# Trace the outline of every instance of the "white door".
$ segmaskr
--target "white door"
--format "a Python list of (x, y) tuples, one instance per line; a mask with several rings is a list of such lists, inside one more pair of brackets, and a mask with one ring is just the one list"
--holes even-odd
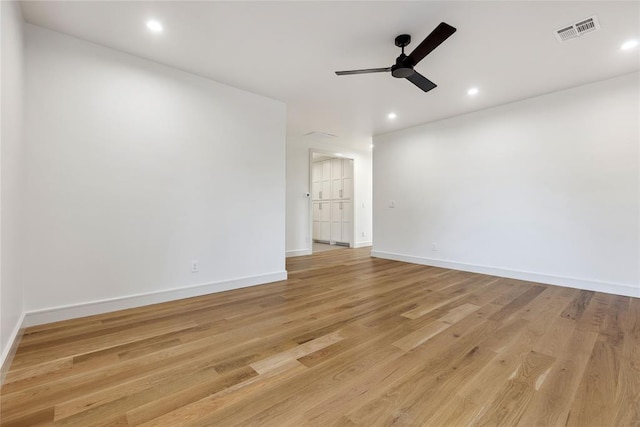
[(341, 243), (351, 243), (353, 232), (352, 224), (353, 210), (353, 205), (352, 201), (341, 201), (342, 222), (341, 235), (342, 238)]
[(331, 242), (342, 242), (342, 202), (338, 201), (331, 201)]
[(343, 199), (353, 199), (353, 160), (347, 159), (343, 159), (342, 178), (342, 188), (343, 190), (341, 194)]
[(331, 160), (312, 162), (312, 200), (316, 201), (319, 200), (329, 200), (331, 196)]
[(331, 197), (331, 160), (327, 160), (320, 162), (322, 166), (322, 177), (319, 198), (319, 200), (329, 200)]
[(343, 163), (342, 159), (331, 159), (331, 199), (339, 199), (342, 197), (343, 189), (342, 175), (343, 173)]
[(322, 164), (319, 162), (312, 162), (312, 200), (320, 200), (320, 193), (322, 185)]
[(330, 241), (330, 231), (331, 223), (330, 202), (313, 202), (313, 239), (319, 241)]
[(331, 241), (339, 243), (351, 243), (352, 229), (352, 201), (331, 201)]
[(321, 202), (320, 205), (320, 239), (324, 241), (330, 241), (330, 220), (331, 216), (330, 207), (330, 202)]

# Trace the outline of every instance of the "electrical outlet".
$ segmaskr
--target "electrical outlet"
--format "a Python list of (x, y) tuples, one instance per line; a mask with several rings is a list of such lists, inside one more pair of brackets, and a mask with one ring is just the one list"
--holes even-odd
[(437, 244), (434, 241), (432, 244), (432, 251), (437, 252), (438, 250)]
[(199, 270), (199, 264), (198, 260), (192, 260), (191, 263), (191, 272), (194, 273), (198, 272)]
[(394, 200), (390, 200), (389, 203), (389, 208), (395, 208), (395, 202)]
[(365, 232), (364, 231), (361, 233), (362, 237), (365, 237)]

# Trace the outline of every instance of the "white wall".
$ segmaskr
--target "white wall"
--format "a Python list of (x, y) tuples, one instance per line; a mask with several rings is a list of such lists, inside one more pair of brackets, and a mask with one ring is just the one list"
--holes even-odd
[[(374, 138), (374, 255), (382, 257), (609, 292), (640, 296), (639, 209), (639, 148), (640, 142), (639, 75), (635, 73), (381, 136)], [(395, 200), (395, 208), (388, 208), (391, 200)]]
[[(277, 102), (177, 70), (38, 27), (26, 25), (26, 142), (27, 146), (25, 307), (30, 312), (46, 311), (44, 316), (28, 315), (29, 324), (208, 292), (285, 279), (285, 105)], [(191, 263), (194, 259), (199, 261), (199, 273), (191, 273)], [(84, 305), (93, 301), (112, 301), (96, 307)], [(70, 308), (59, 312), (46, 310), (58, 307)]]
[(23, 295), (20, 260), (21, 242), (20, 230), (21, 210), (21, 191), (23, 171), (23, 148), (22, 133), (23, 111), (23, 55), (22, 18), (19, 3), (11, 1), (1, 1), (0, 5), (1, 25), (1, 39), (0, 124), (1, 129), (0, 144), (0, 183), (0, 254), (0, 367), (9, 368), (4, 363), (5, 359), (9, 362), (11, 346), (19, 332), (23, 310)]
[(311, 220), (311, 200), (306, 197), (306, 193), (310, 193), (310, 151), (330, 154), (341, 153), (347, 158), (354, 159), (354, 226), (355, 234), (354, 247), (371, 246), (372, 226), (372, 157), (370, 152), (349, 149), (342, 146), (337, 146), (306, 137), (297, 139), (288, 139), (286, 149), (287, 160), (286, 183), (286, 246), (287, 256), (309, 255), (312, 251)]

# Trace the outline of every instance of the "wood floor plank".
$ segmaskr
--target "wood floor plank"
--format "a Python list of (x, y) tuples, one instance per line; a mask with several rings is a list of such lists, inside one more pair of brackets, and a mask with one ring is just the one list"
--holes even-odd
[[(439, 366), (444, 366), (462, 353), (474, 349), (476, 338), (492, 334), (498, 326), (497, 322), (492, 322), (480, 317), (474, 317), (475, 313), (452, 326), (444, 333), (437, 335), (422, 345), (398, 359), (382, 365), (369, 376), (354, 378), (352, 382), (344, 385), (344, 394), (335, 394), (327, 401), (314, 405), (306, 414), (307, 418), (315, 425), (326, 425), (336, 421), (338, 414), (351, 411), (364, 405), (383, 394), (399, 381), (416, 376), (420, 370), (430, 366), (436, 372)], [(395, 335), (392, 335), (388, 343), (392, 343)]]
[(479, 417), (473, 421), (471, 425), (514, 425), (519, 421), (536, 392), (543, 384), (556, 358), (554, 358), (531, 350), (523, 361), (513, 373), (491, 403), (485, 406), (486, 410), (480, 413)]
[(260, 374), (263, 374), (275, 369), (280, 366), (298, 359), (314, 352), (325, 348), (344, 339), (339, 332), (335, 332), (304, 343), (289, 350), (258, 361), (250, 364), (253, 369)]
[(222, 409), (231, 406), (235, 403), (252, 397), (254, 393), (266, 386), (274, 386), (281, 382), (293, 377), (307, 369), (295, 360), (287, 364), (281, 365), (276, 369), (263, 374), (250, 378), (178, 408), (171, 408), (165, 412), (165, 407), (154, 402), (130, 410), (127, 414), (130, 425), (155, 426), (171, 426), (194, 425), (198, 423), (215, 414)]
[(422, 344), (449, 327), (453, 324), (479, 309), (481, 307), (471, 304), (463, 304), (449, 310), (447, 314), (408, 335), (407, 335), (392, 344), (403, 350), (408, 351)]
[(615, 417), (613, 402), (617, 387), (616, 382), (618, 378), (620, 363), (615, 349), (600, 335), (596, 341), (588, 364), (583, 375), (582, 381), (578, 390), (568, 419), (567, 426), (605, 425), (611, 422)]
[(608, 294), (595, 294), (591, 299), (580, 318), (576, 323), (577, 328), (589, 331), (598, 332), (604, 327), (610, 302), (613, 296)]
[(435, 408), (433, 413), (426, 422), (425, 425), (444, 426), (468, 426), (479, 417), (483, 407), (470, 399), (464, 398), (457, 395), (450, 396), (445, 403), (438, 408)]
[(624, 338), (620, 368), (614, 403), (616, 415), (614, 425), (627, 426), (640, 425), (640, 384), (640, 300), (629, 298), (628, 310), (625, 312), (621, 322), (624, 333)]
[[(496, 353), (496, 357), (476, 372), (469, 381), (456, 390), (456, 394), (469, 400), (474, 401), (481, 407), (486, 407), (505, 384), (515, 375), (534, 349), (538, 347), (538, 343), (548, 337), (544, 332), (554, 329), (552, 327), (559, 317), (556, 317), (562, 308), (562, 303), (550, 312), (546, 310), (540, 311), (534, 308), (533, 312), (538, 312), (538, 316), (527, 321), (523, 319), (515, 319), (504, 327), (509, 327), (518, 333), (512, 341), (501, 340), (495, 340), (492, 348)], [(540, 299), (538, 303), (544, 303)]]
[(495, 313), (489, 318), (492, 320), (501, 321), (517, 313), (521, 309), (542, 293), (546, 288), (540, 285), (532, 285), (529, 289), (507, 304), (502, 309)]
[(623, 323), (629, 309), (629, 297), (613, 296), (609, 304), (616, 309), (607, 313), (605, 324), (596, 341), (576, 395), (567, 423), (568, 426), (593, 425), (603, 425), (616, 418), (619, 408), (616, 408), (616, 394), (622, 362), (624, 341), (625, 336)]
[(596, 292), (583, 290), (578, 293), (568, 308), (562, 312), (561, 316), (573, 320), (578, 320), (582, 315), (586, 309), (595, 293)]
[[(175, 369), (162, 370), (147, 376), (137, 378), (133, 380), (117, 384), (111, 387), (103, 388), (95, 392), (84, 394), (74, 399), (68, 400), (56, 405), (55, 419), (59, 420), (94, 407), (100, 406), (124, 397), (149, 391), (152, 388), (161, 387), (170, 382), (177, 379), (186, 384), (201, 382), (203, 377), (207, 377), (212, 381), (217, 380), (220, 376), (211, 365), (208, 359), (202, 360), (190, 360)], [(172, 389), (177, 390), (177, 385), (171, 384)]]
[(368, 425), (382, 419), (387, 423), (403, 421), (419, 424), (418, 417), (425, 417), (430, 414), (422, 412), (425, 408), (429, 409), (439, 406), (433, 401), (448, 396), (447, 392), (437, 393), (433, 392), (444, 385), (453, 390), (461, 385), (470, 376), (472, 371), (485, 364), (496, 355), (493, 349), (497, 342), (511, 339), (518, 330), (508, 326), (504, 327), (498, 322), (487, 320), (471, 330), (442, 352), (434, 351), (438, 346), (435, 338), (412, 350), (408, 355), (417, 358), (422, 363), (402, 366), (378, 385), (378, 390), (374, 390), (371, 397), (363, 404), (358, 405), (348, 413), (348, 417), (357, 424)]
[(412, 333), (393, 343), (393, 345), (405, 351), (409, 351), (427, 341), (444, 330), (449, 328), (452, 324), (436, 321)]
[(566, 426), (568, 416), (574, 401), (574, 397), (579, 385), (597, 338), (598, 333), (575, 329), (568, 341), (564, 351), (554, 365), (540, 388), (526, 409), (518, 425), (522, 427), (535, 426)]
[(287, 259), (288, 280), (279, 282), (27, 328), (0, 392), (0, 426), (62, 425), (163, 426), (327, 426), (428, 425), (439, 426), (493, 425), (599, 427), (605, 425), (640, 426), (640, 300), (632, 298), (374, 258), (364, 248), (334, 251)]

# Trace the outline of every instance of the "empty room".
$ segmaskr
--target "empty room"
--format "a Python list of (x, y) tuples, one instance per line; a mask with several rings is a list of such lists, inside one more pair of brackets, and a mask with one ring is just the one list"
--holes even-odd
[(640, 1), (28, 1), (4, 0), (0, 2), (0, 426), (488, 426), (640, 427)]

